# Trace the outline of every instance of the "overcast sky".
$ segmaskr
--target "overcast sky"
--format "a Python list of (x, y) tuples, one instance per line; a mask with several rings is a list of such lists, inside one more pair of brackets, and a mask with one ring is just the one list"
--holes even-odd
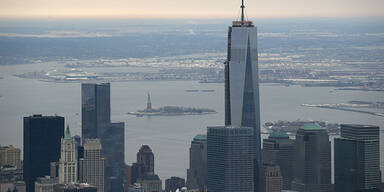
[[(0, 0), (0, 17), (98, 17), (129, 18), (233, 18), (238, 16), (240, 0)], [(271, 18), (292, 17), (349, 17), (372, 16), (384, 16), (384, 0), (262, 0), (245, 0), (247, 13), (249, 17)]]

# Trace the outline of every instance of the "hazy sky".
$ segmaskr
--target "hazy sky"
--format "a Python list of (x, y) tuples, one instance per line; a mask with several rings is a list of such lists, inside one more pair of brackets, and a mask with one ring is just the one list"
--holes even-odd
[[(108, 0), (9, 0), (0, 0), (0, 17), (98, 17), (159, 18), (233, 18), (238, 16), (240, 0)], [(247, 11), (248, 17), (348, 17), (371, 16), (384, 16), (384, 0), (263, 0), (246, 0)]]

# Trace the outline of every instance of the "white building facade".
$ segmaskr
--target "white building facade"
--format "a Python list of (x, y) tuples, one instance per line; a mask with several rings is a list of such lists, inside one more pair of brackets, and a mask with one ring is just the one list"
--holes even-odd
[(77, 181), (77, 164), (78, 166), (77, 157), (77, 149), (75, 141), (73, 137), (71, 137), (70, 131), (68, 125), (65, 133), (65, 137), (61, 139), (61, 156), (59, 162), (59, 183), (61, 184), (65, 184), (76, 183)]
[(44, 177), (37, 178), (36, 182), (35, 180), (35, 192), (54, 192), (54, 185), (57, 184), (58, 184), (58, 179), (57, 177), (53, 178), (49, 176), (46, 176)]
[(96, 187), (98, 192), (104, 192), (105, 188), (104, 170), (105, 168), (105, 160), (102, 156), (102, 146), (100, 142), (100, 139), (85, 139), (84, 148), (84, 158), (80, 158), (80, 178), (81, 182), (90, 184)]

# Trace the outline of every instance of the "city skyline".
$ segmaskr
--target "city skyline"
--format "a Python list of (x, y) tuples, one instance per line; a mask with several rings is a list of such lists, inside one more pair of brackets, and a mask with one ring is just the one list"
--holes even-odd
[[(254, 192), (279, 192), (284, 189), (306, 192), (328, 192), (337, 187), (353, 187), (348, 180), (339, 179), (345, 174), (365, 189), (384, 189), (382, 174), (384, 170), (383, 151), (384, 103), (382, 99), (384, 87), (384, 54), (384, 29), (369, 23), (358, 25), (323, 27), (310, 22), (308, 26), (296, 21), (273, 27), (259, 33), (258, 24), (247, 17), (243, 0), (238, 19), (224, 25), (171, 24), (165, 25), (158, 23), (153, 26), (123, 24), (124, 28), (113, 22), (104, 27), (102, 22), (90, 30), (87, 24), (79, 28), (84, 36), (38, 38), (13, 35), (12, 30), (36, 35), (45, 32), (71, 36), (75, 30), (70, 20), (67, 25), (53, 27), (43, 23), (44, 30), (38, 26), (19, 28), (10, 22), (8, 28), (0, 29), (0, 41), (10, 45), (9, 54), (1, 54), (4, 49), (0, 47), (0, 69), (0, 115), (0, 120), (6, 119), (1, 133), (23, 131), (16, 135), (24, 141), (21, 149), (15, 148), (15, 157), (0, 161), (0, 189), (23, 187), (29, 192), (40, 192), (45, 187), (53, 188), (48, 192), (56, 192), (69, 187), (96, 187), (106, 192), (121, 192), (125, 189), (142, 192), (161, 192), (163, 188), (175, 190), (184, 186), (195, 188), (187, 191)], [(188, 106), (195, 111), (173, 114), (167, 110), (163, 116), (147, 116), (129, 111), (146, 107), (143, 112), (154, 112), (149, 92), (154, 93), (154, 104), (174, 109)], [(132, 49), (148, 51), (150, 56), (117, 56), (108, 46), (124, 49), (124, 45)], [(22, 57), (11, 54), (20, 46), (34, 50), (30, 42), (38, 45), (36, 51), (43, 56), (32, 56), (20, 49)], [(48, 55), (62, 50), (50, 47), (51, 43), (64, 48), (70, 56)], [(15, 141), (1, 140), (0, 149), (12, 148)], [(211, 49), (201, 45), (204, 41), (210, 44), (216, 43), (221, 49)], [(179, 49), (179, 45), (198, 48), (189, 52)], [(94, 48), (99, 47), (108, 57), (100, 56)], [(140, 38), (144, 39), (154, 44), (140, 44)], [(204, 110), (212, 110), (217, 112), (204, 115)], [(158, 55), (160, 51), (175, 60)], [(100, 35), (101, 30), (114, 36)], [(344, 155), (351, 159), (344, 164)], [(359, 177), (351, 170), (358, 170)], [(93, 171), (99, 172), (94, 179)], [(186, 58), (185, 54), (195, 55)], [(9, 124), (10, 115), (13, 123)]]

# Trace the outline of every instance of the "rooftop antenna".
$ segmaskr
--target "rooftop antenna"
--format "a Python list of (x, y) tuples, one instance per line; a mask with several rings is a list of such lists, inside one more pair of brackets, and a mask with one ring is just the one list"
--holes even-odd
[(244, 0), (242, 0), (241, 11), (241, 22), (244, 22), (244, 8), (245, 8), (244, 4)]

